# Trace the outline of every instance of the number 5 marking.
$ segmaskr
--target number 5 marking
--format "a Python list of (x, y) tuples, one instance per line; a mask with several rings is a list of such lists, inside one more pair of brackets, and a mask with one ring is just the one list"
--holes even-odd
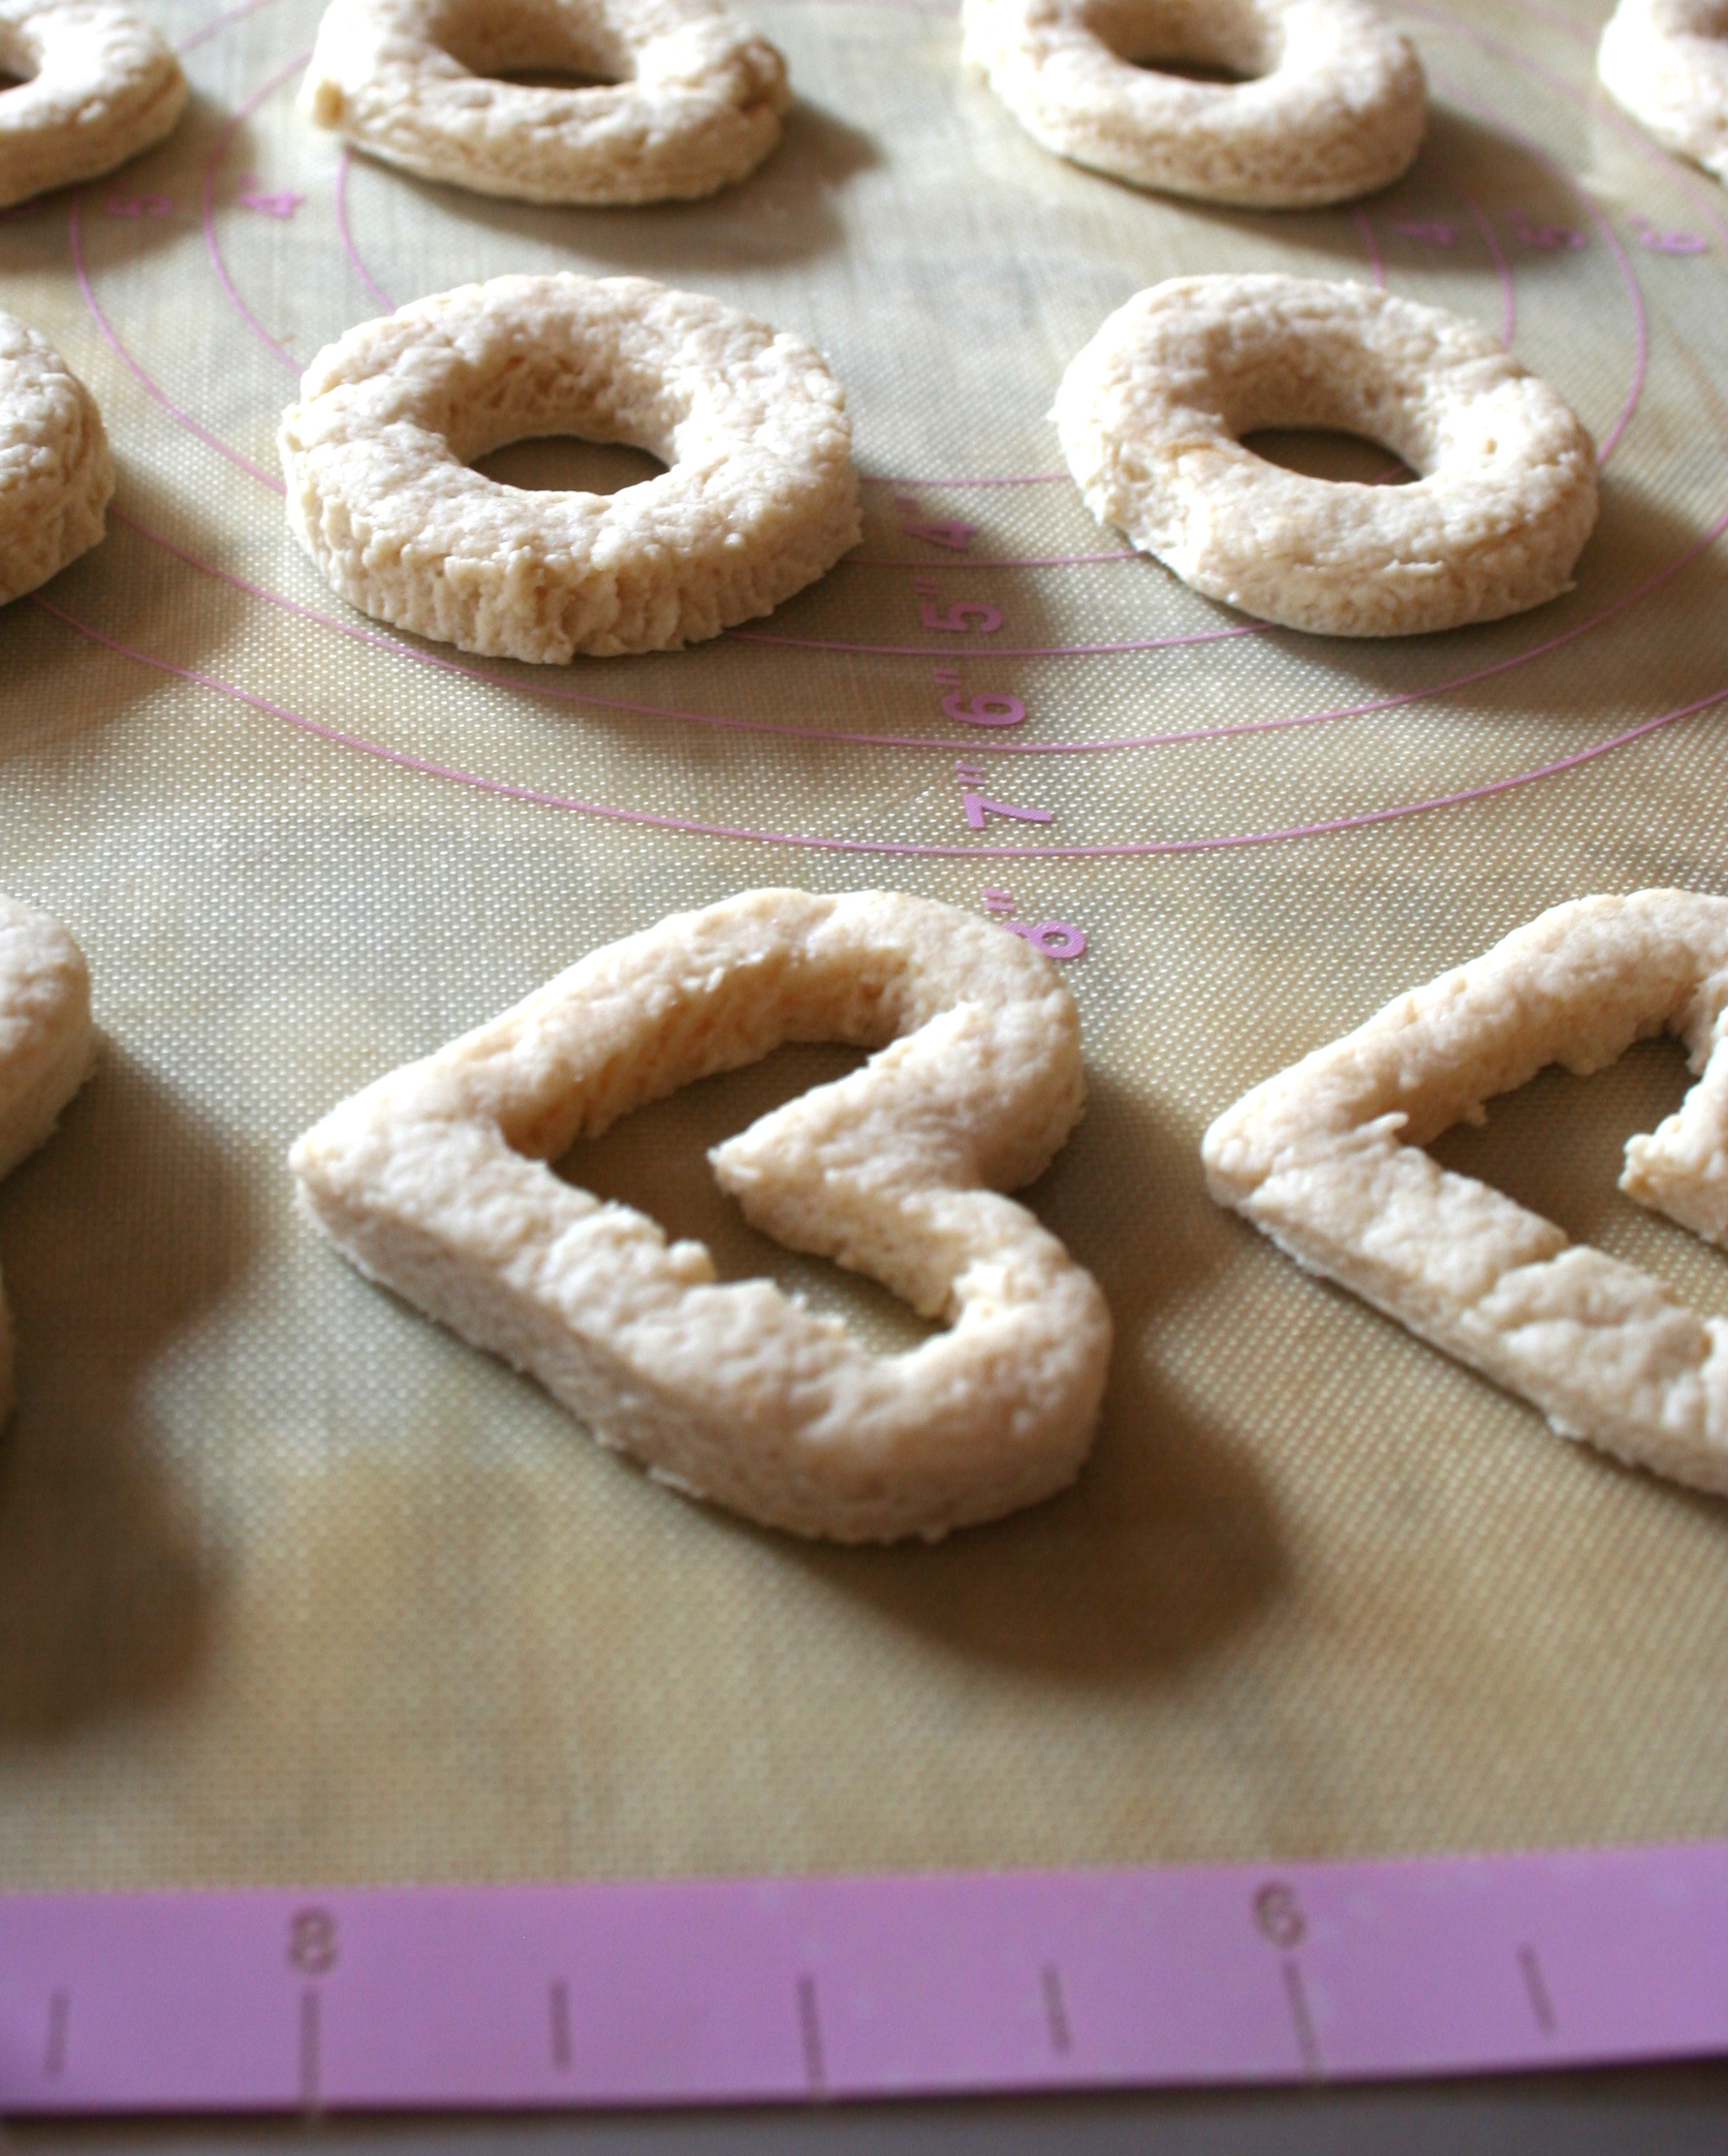
[(1001, 627), (1003, 618), (998, 609), (979, 601), (959, 601), (944, 611), (937, 602), (927, 600), (920, 606), (920, 618), (925, 628), (955, 633), (965, 633), (976, 625), (977, 632), (986, 635), (993, 633)]

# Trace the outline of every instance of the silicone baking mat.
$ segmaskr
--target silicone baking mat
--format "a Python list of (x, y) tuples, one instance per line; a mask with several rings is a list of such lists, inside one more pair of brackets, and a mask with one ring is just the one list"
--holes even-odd
[[(1728, 1833), (1728, 1511), (1560, 1443), (1534, 1414), (1293, 1266), (1204, 1196), (1198, 1137), (1241, 1089), (1561, 898), (1660, 882), (1724, 889), (1728, 240), (1718, 190), (1666, 159), (1591, 88), (1594, 8), (1409, 10), (1435, 93), (1431, 138), (1407, 179), (1357, 208), (1272, 217), (1143, 196), (1047, 157), (961, 67), (950, 14), (840, 0), (757, 0), (801, 92), (783, 145), (753, 179), (707, 204), (616, 212), (533, 209), (433, 187), (343, 153), (293, 109), (315, 6), (261, 0), (214, 17), (188, 2), (159, 10), (184, 48), (196, 101), (173, 141), (113, 178), (0, 219), (0, 302), (47, 332), (99, 396), (121, 467), (109, 540), (0, 624), (0, 885), (63, 916), (90, 952), (106, 1054), (56, 1140), (0, 1189), (0, 1253), (19, 1333), (21, 1406), (0, 1447), (0, 1887), (521, 1879), (1367, 1855)], [(295, 1218), (282, 1158), (297, 1131), (358, 1084), (497, 1011), (592, 946), (743, 887), (895, 885), (1051, 921), (1084, 1015), (1092, 1105), (1031, 1203), (1106, 1285), (1119, 1340), (1096, 1457), (1071, 1496), (936, 1548), (813, 1548), (693, 1506), (603, 1454), (532, 1386), (367, 1285)], [(299, 365), (346, 327), (398, 301), (501, 271), (634, 271), (718, 295), (821, 345), (849, 390), (868, 510), (858, 555), (750, 631), (679, 654), (536, 670), (468, 658), (364, 621), (325, 591), (285, 532), (271, 435)], [(1603, 512), (1571, 595), (1512, 622), (1401, 644), (1349, 644), (1263, 629), (1201, 599), (1090, 522), (1045, 418), (1061, 369), (1115, 304), (1167, 274), (1266, 269), (1371, 279), (1483, 320), (1572, 398), (1602, 448)], [(1614, 1193), (1618, 1144), (1679, 1100), (1680, 1053), (1652, 1043), (1588, 1083), (1551, 1073), (1437, 1150), (1715, 1311), (1728, 1310), (1723, 1259)], [(709, 1242), (728, 1275), (766, 1269), (894, 1346), (917, 1331), (886, 1297), (749, 1235), (710, 1187), (702, 1149), (850, 1060), (801, 1049), (651, 1108), (571, 1159), (568, 1172)], [(640, 476), (641, 461), (518, 449), (496, 471)]]

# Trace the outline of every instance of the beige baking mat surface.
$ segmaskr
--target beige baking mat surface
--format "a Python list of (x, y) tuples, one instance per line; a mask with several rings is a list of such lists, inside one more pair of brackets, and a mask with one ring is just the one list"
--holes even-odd
[[(497, 1878), (1298, 1855), (1728, 1833), (1728, 1508), (1615, 1468), (1278, 1254), (1204, 1196), (1197, 1139), (1238, 1091), (1559, 899), (1659, 882), (1728, 889), (1728, 706), (1665, 716), (1728, 690), (1723, 548), (1708, 539), (1728, 508), (1728, 203), (1613, 117), (1588, 86), (1596, 10), (1470, 6), (1408, 16), (1437, 90), (1432, 139), (1414, 174), (1363, 210), (1260, 217), (1152, 200), (1047, 158), (959, 66), (949, 16), (834, 0), (758, 0), (803, 96), (767, 168), (710, 205), (622, 212), (552, 212), (484, 201), (340, 156), (292, 107), (315, 6), (267, 0), (218, 17), (165, 3), (198, 93), (175, 141), (112, 180), (0, 219), (0, 302), (46, 330), (100, 396), (122, 472), (107, 544), (0, 621), (0, 886), (61, 914), (89, 950), (108, 1052), (56, 1140), (0, 1190), (0, 1256), (19, 1329), (21, 1409), (0, 1446), (0, 1886)], [(904, 887), (1078, 924), (1092, 1110), (1030, 1202), (1105, 1284), (1120, 1338), (1097, 1455), (1075, 1494), (936, 1549), (815, 1549), (692, 1506), (600, 1451), (532, 1386), (364, 1284), (292, 1214), (282, 1156), (296, 1133), (353, 1087), (497, 1011), (592, 946), (745, 886)], [(501, 272), (564, 267), (688, 283), (814, 338), (851, 391), (869, 501), (864, 555), (758, 627), (777, 639), (543, 672), (477, 661), (365, 624), (322, 588), (285, 533), (270, 445), (297, 359), (395, 300)], [(1363, 277), (1503, 328), (1611, 447), (1600, 523), (1572, 596), (1512, 623), (1385, 647), (1252, 632), (1091, 525), (1044, 418), (1064, 364), (1135, 289), (1178, 271), (1272, 269)], [(1551, 1073), (1440, 1151), (1716, 1311), (1728, 1310), (1724, 1260), (1614, 1192), (1618, 1144), (1679, 1100), (1680, 1054), (1652, 1044), (1588, 1084)], [(893, 1305), (745, 1233), (711, 1190), (702, 1149), (847, 1059), (801, 1050), (644, 1113), (570, 1171), (904, 1342)], [(966, 825), (954, 766), (970, 750), (994, 800), (1054, 818)], [(939, 710), (951, 694), (1021, 698), (1023, 727), (971, 732)], [(1001, 612), (993, 634), (921, 623), (968, 598)], [(978, 526), (964, 555), (900, 528), (951, 517)], [(1334, 835), (1214, 842), (1382, 815)]]

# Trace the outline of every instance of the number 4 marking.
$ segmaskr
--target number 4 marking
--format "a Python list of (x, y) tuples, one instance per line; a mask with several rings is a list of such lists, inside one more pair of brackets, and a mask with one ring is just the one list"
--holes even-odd
[(938, 523), (913, 522), (902, 524), (903, 535), (958, 552), (966, 550), (979, 527), (957, 519)]

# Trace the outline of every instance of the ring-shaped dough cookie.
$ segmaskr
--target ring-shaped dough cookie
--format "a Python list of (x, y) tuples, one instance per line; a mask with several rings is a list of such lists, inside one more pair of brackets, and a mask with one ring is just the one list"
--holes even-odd
[[(336, 591), (369, 615), (475, 652), (540, 662), (678, 648), (770, 610), (827, 571), (861, 536), (845, 394), (813, 348), (713, 301), (637, 279), (561, 275), (506, 277), (429, 298), (356, 329), (316, 357), (279, 431), (291, 527)], [(632, 445), (658, 457), (670, 469), (613, 495), (516, 490), (469, 468), (471, 460), (513, 440), (560, 433)]]
[(1557, 1226), (1473, 1179), (1442, 1169), (1420, 1148), (1461, 1120), (1482, 1121), (1482, 1104), (1556, 1062), (1583, 1076), (1612, 1063), (1634, 1040), (1667, 1030), (1685, 1042), (1697, 1079), (1676, 1115), (1626, 1145), (1621, 1189), (1712, 1243), (1728, 1245), (1728, 900), (1666, 889), (1560, 904), (1477, 959), (1397, 999), (1359, 1029), (1246, 1094), (1209, 1129), (1202, 1148), (1211, 1195), (1241, 1212), (1304, 1267), (1334, 1280), (1539, 1408), (1556, 1430), (1699, 1489), (1728, 1492), (1728, 1319), (1697, 1317), (1644, 1273), (1569, 1240)]
[[(1028, 1212), (1000, 1193), (1040, 1174), (1074, 1126), (1084, 1099), (1077, 1012), (1052, 963), (1001, 929), (939, 904), (886, 892), (829, 897), (769, 889), (680, 916), (593, 954), (495, 1022), (351, 1097), (299, 1141), (290, 1157), (304, 1207), (358, 1266), (466, 1338), (529, 1371), (606, 1443), (628, 1450), (659, 1479), (776, 1527), (848, 1541), (937, 1537), (1045, 1498), (1073, 1480), (1090, 1444), (1109, 1356), (1112, 1324), (1098, 1286)], [(840, 1040), (878, 1051), (862, 1069), (781, 1107), (711, 1154), (717, 1179), (760, 1230), (870, 1275), (948, 1329), (906, 1354), (876, 1356), (763, 1280), (719, 1285), (703, 1245), (668, 1242), (655, 1221), (564, 1183), (546, 1164), (636, 1108), (703, 1076), (755, 1062), (785, 1040)]]
[(101, 417), (93, 398), (46, 339), (15, 318), (0, 311), (0, 604), (36, 588), (105, 536), (104, 510), (114, 490), (114, 471)]
[(128, 8), (111, 0), (0, 0), (0, 73), (20, 79), (0, 94), (0, 207), (110, 172), (173, 131), (189, 92), (179, 63), (161, 36)]
[(1621, 0), (1602, 32), (1598, 52), (1599, 79), (1618, 104), (1662, 145), (1704, 166), (1719, 179), (1728, 181), (1728, 0)]
[[(58, 922), (16, 902), (0, 897), (0, 1177), (47, 1139), (64, 1108), (91, 1072), (95, 1056), (86, 964), (75, 940)], [(0, 1424), (9, 1416), (14, 1400), (11, 1324), (4, 1297), (0, 1292)]]
[[(1597, 476), (1591, 438), (1561, 397), (1478, 328), (1455, 315), (1365, 286), (1268, 274), (1179, 278), (1144, 291), (1112, 316), (1065, 373), (1053, 410), (1067, 461), (1094, 515), (1159, 558), (1193, 588), (1267, 620), (1310, 632), (1353, 636), (1405, 635), (1502, 618), (1569, 590), (1572, 568), (1597, 518)], [(1286, 471), (1243, 446), (1242, 435), (1278, 427), (1339, 429), (1382, 443), (1422, 476), (1405, 486), (1334, 482)]]
[[(703, 197), (746, 175), (774, 148), (791, 96), (780, 52), (715, 0), (333, 0), (323, 19), (299, 102), (307, 115), (368, 152), (414, 174), (491, 195), (556, 204), (623, 205)], [(610, 78), (593, 87), (535, 87), (493, 79), (505, 71), (556, 69)]]
[[(1037, 141), (1065, 159), (1137, 184), (1205, 201), (1268, 208), (1315, 206), (1357, 197), (1392, 182), (1414, 162), (1426, 125), (1426, 84), (1415, 51), (1365, 0), (964, 0), (965, 56), (986, 73), (994, 91)], [(1210, 64), (1249, 79), (1218, 84), (1155, 71), (1157, 61)]]

